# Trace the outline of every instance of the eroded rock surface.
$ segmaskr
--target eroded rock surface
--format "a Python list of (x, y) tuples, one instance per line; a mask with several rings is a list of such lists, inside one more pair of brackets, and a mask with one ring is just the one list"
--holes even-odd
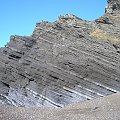
[[(108, 0), (108, 6), (105, 15), (94, 21), (86, 21), (79, 18), (73, 15), (68, 14), (63, 16), (60, 16), (58, 20), (52, 23), (45, 21), (36, 24), (35, 30), (31, 36), (11, 36), (10, 41), (5, 48), (0, 48), (0, 102), (4, 104), (8, 104), (16, 106), (24, 106), (28, 107), (33, 106), (62, 107), (65, 105), (84, 100), (98, 98), (96, 97), (106, 96), (120, 91), (120, 26), (120, 13), (119, 9), (120, 1), (118, 0)], [(111, 7), (110, 6), (114, 3), (117, 7), (110, 12)]]
[(115, 94), (105, 97), (99, 98), (92, 100), (88, 100), (83, 102), (72, 104), (63, 108), (47, 108), (35, 107), (29, 108), (21, 107), (17, 107), (2, 105), (0, 103), (0, 120), (119, 120), (120, 118), (120, 102), (119, 104), (120, 98), (120, 93), (116, 94)]

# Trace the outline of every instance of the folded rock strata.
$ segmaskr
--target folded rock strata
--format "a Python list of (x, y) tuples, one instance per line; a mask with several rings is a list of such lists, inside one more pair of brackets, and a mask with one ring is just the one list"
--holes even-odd
[[(16, 36), (18, 35), (11, 36), (10, 41), (4, 48), (0, 48), (0, 102), (4, 104), (16, 106), (23, 106), (27, 107), (36, 106), (43, 107), (41, 106), (54, 107), (62, 107), (69, 104), (81, 101), (88, 100), (104, 96), (110, 95), (114, 93), (120, 92), (120, 26), (120, 0), (108, 0), (108, 6), (104, 15), (98, 19), (94, 21), (89, 21), (83, 20), (73, 15), (69, 14), (63, 15), (65, 16), (60, 16), (58, 20), (52, 23), (45, 21), (36, 24), (35, 30), (31, 36)], [(115, 8), (113, 7), (115, 3)]]

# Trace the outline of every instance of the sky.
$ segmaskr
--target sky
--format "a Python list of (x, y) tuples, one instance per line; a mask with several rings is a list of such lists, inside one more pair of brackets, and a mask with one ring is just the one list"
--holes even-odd
[(103, 15), (105, 10), (105, 5), (106, 7), (107, 0), (0, 0), (0, 47), (4, 47), (10, 39), (10, 36), (13, 35), (27, 36), (31, 35), (34, 29), (37, 22), (42, 22), (40, 21), (44, 20), (52, 22), (57, 20), (58, 18), (58, 16), (66, 14), (73, 14), (85, 20), (94, 20)]

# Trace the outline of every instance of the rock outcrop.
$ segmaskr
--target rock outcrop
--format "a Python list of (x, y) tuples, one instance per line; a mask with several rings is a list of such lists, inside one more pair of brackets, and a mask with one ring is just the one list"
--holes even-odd
[(10, 41), (4, 48), (0, 48), (0, 102), (3, 104), (8, 104), (16, 106), (24, 106), (28, 107), (33, 106), (62, 107), (65, 105), (81, 101), (92, 99), (99, 97), (110, 95), (114, 93), (120, 92), (120, 26), (120, 0), (108, 0), (108, 5), (105, 15), (94, 21), (89, 21), (83, 20), (73, 15), (68, 14), (63, 16), (60, 16), (58, 20), (52, 23), (45, 21), (36, 24), (35, 30), (31, 36), (11, 36)]
[(112, 13), (119, 12), (120, 8), (120, 0), (108, 0), (108, 4), (106, 8), (106, 13)]

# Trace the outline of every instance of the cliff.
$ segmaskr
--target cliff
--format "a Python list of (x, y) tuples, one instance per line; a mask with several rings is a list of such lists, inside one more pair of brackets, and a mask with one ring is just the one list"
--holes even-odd
[(83, 20), (75, 16), (76, 15), (67, 14), (63, 16), (60, 16), (58, 20), (52, 23), (45, 21), (36, 24), (35, 30), (31, 36), (11, 36), (10, 41), (4, 48), (0, 48), (0, 102), (4, 104), (16, 106), (23, 106), (27, 107), (36, 106), (43, 107), (41, 106), (52, 107), (62, 107), (69, 104), (101, 97), (113, 94), (114, 93), (120, 92), (120, 26), (120, 0), (108, 0), (108, 5), (106, 9), (106, 13), (101, 17), (93, 21), (89, 21)]

